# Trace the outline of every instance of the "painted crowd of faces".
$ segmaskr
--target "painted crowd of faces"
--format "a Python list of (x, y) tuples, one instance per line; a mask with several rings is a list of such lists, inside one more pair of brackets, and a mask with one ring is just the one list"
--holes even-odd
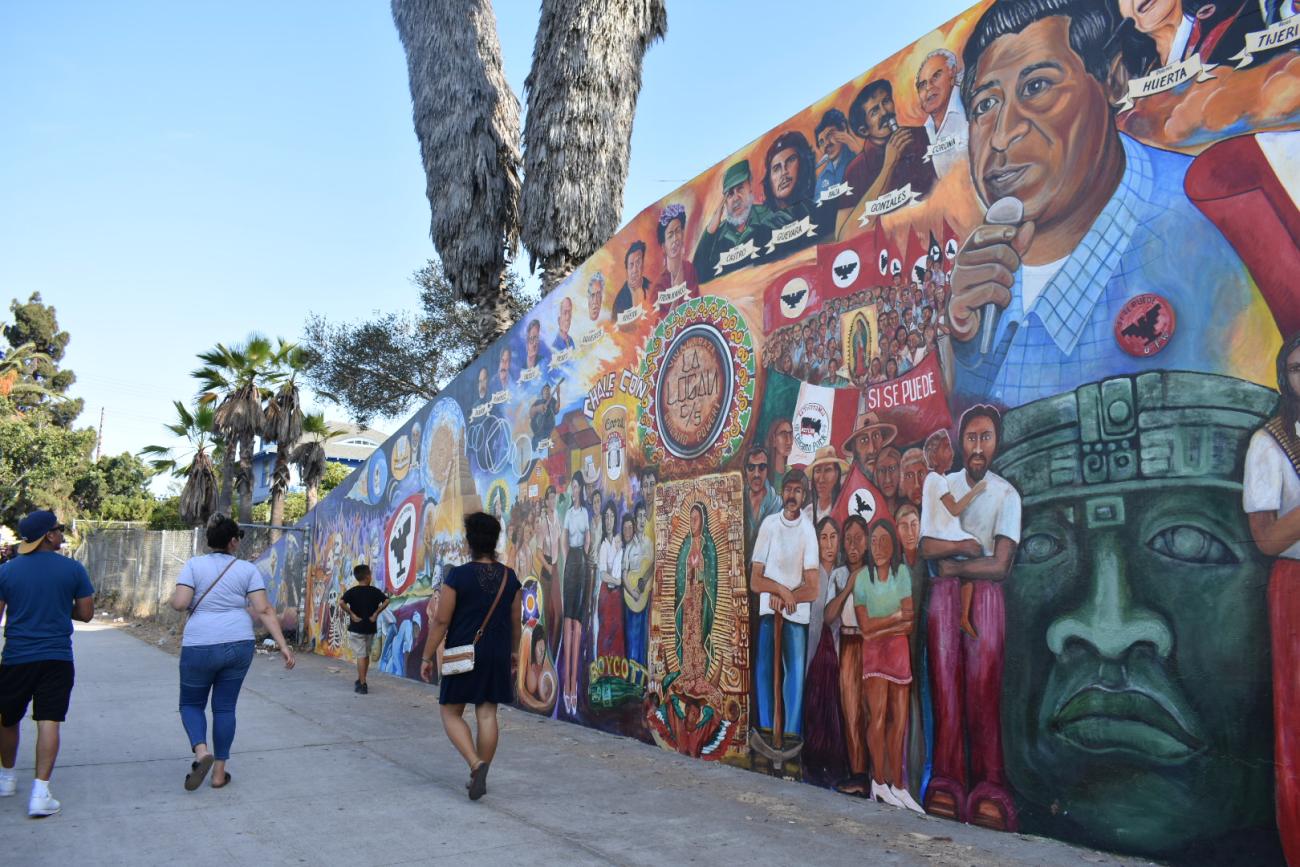
[[(518, 687), (522, 707), (692, 753), (859, 794), (880, 782), (932, 812), (1144, 854), (1192, 859), (1243, 846), (1259, 864), (1279, 860), (1273, 815), (1266, 561), (1250, 543), (1239, 502), (1246, 427), (1212, 434), (1189, 421), (1168, 434), (1180, 452), (1160, 478), (1142, 470), (1095, 479), (1090, 468), (1113, 460), (1079, 445), (1101, 421), (1061, 423), (1054, 465), (1031, 478), (1019, 470), (1036, 434), (1022, 422), (1046, 401), (1131, 388), (1134, 407), (1179, 397), (1151, 391), (1152, 375), (1185, 371), (1206, 395), (1205, 420), (1234, 387), (1274, 388), (1273, 355), (1300, 320), (1289, 282), (1296, 266), (1300, 42), (1289, 29), (1292, 0), (1014, 0), (979, 4), (808, 108), (635, 217), (316, 508), (310, 549), (307, 628), (320, 653), (347, 655), (337, 603), (357, 563), (372, 563), (377, 584), (399, 597), (380, 626), (379, 668), (413, 677), (442, 574), (466, 556), (455, 514), (480, 507), (503, 519), (502, 555), (526, 581), (525, 641)], [(972, 405), (999, 410), (1002, 442), (989, 424), (978, 471), (1010, 479), (1022, 508), (1012, 565), (1002, 581), (1005, 615), (996, 706), (963, 708), (961, 725), (970, 744), (999, 729), (997, 760), (970, 745), (956, 793), (936, 786), (935, 704), (949, 700), (927, 636), (940, 564), (920, 557), (926, 475), (972, 470), (959, 421)], [(910, 576), (907, 684), (847, 683), (817, 633), (784, 640), (803, 654), (799, 702), (783, 695), (785, 739), (773, 741), (764, 618), (757, 592), (742, 607), (725, 600), (728, 540), (703, 527), (735, 527), (752, 548), (762, 517), (782, 511), (791, 495), (813, 529), (823, 578), (809, 623), (832, 631), (831, 592), (889, 574)], [(744, 446), (691, 461), (651, 462), (643, 441), (655, 385), (641, 379), (661, 328), (702, 295), (726, 299), (751, 335), (760, 376), (753, 406), (724, 405), (722, 413), (748, 412)], [(852, 426), (833, 429), (832, 452), (790, 490), (793, 385), (776, 397), (777, 380), (853, 394)], [(868, 391), (898, 382), (935, 355), (953, 423), (919, 430), (886, 408), (848, 448)], [(655, 540), (657, 487), (729, 472), (741, 478), (742, 503), (716, 490), (680, 507), (671, 540)], [(893, 519), (822, 521), (857, 465)], [(862, 359), (845, 359), (844, 316), (872, 307), (875, 326)], [(794, 318), (773, 313), (772, 294), (795, 274), (807, 283), (808, 299)], [(827, 255), (848, 245), (859, 254), (861, 276), (838, 286)], [(1212, 439), (1237, 467), (1221, 476), (1199, 472)], [(680, 557), (690, 577), (665, 587)], [(858, 596), (883, 598), (872, 582)]]

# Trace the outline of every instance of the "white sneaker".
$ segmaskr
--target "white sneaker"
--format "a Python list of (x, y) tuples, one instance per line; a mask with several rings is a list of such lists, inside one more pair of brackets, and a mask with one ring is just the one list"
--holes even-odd
[(17, 790), (17, 782), (16, 775), (11, 774), (7, 776), (0, 776), (0, 797), (7, 797), (15, 795)]
[(894, 796), (890, 787), (872, 780), (871, 797), (879, 801), (896, 807), (903, 808), (904, 804)]
[(912, 797), (906, 789), (890, 786), (889, 789), (894, 796), (904, 807), (917, 813), (924, 814), (924, 810)]
[(61, 809), (61, 804), (50, 795), (42, 796), (33, 795), (29, 801), (29, 808), (28, 812), (30, 817), (44, 817), (53, 815), (59, 813)]

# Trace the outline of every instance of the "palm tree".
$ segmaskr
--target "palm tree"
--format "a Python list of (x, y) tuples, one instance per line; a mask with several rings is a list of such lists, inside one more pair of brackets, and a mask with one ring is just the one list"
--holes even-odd
[(525, 83), (527, 111), (524, 135), (524, 187), (520, 203), (522, 240), (542, 272), (543, 293), (549, 291), (612, 236), (620, 220), (634, 115), (641, 85), (644, 53), (668, 31), (664, 0), (543, 0), (531, 71)]
[[(253, 475), (252, 462), (256, 438), (263, 433), (264, 418), (263, 401), (267, 386), (277, 384), (280, 378), (273, 365), (275, 352), (270, 341), (263, 336), (254, 334), (242, 346), (228, 347), (222, 344), (197, 356), (205, 364), (191, 374), (201, 382), (200, 404), (215, 406), (214, 420), (215, 430), (226, 446), (226, 459), (223, 465), (223, 475), (237, 459), (238, 465), (233, 474), (235, 486), (240, 490), (239, 521), (251, 523)], [(224, 484), (221, 507), (230, 508)]]
[(426, 191), (432, 209), (431, 238), (457, 294), (480, 310), (482, 327), (497, 335), (512, 325), (503, 298), (507, 264), (517, 250), (519, 189), (519, 105), (505, 78), (491, 0), (391, 0), (393, 18), (407, 55), (414, 124), (426, 174)]
[(325, 421), (323, 412), (304, 415), (302, 426), (304, 437), (293, 451), (292, 459), (298, 468), (300, 478), (306, 489), (305, 500), (307, 514), (318, 504), (319, 486), (324, 475), (326, 466), (325, 441), (341, 434), (343, 430), (331, 426)]
[(214, 465), (208, 450), (218, 450), (214, 437), (214, 410), (209, 406), (198, 405), (192, 412), (180, 401), (174, 401), (178, 421), (163, 426), (172, 434), (184, 440), (186, 445), (179, 453), (172, 447), (156, 445), (145, 446), (139, 453), (142, 457), (152, 458), (148, 462), (155, 472), (166, 472), (186, 479), (180, 498), (180, 513), (182, 521), (195, 526), (204, 524), (217, 508), (218, 485)]
[[(270, 490), (270, 524), (276, 528), (283, 523), (285, 498), (290, 478), (291, 452), (302, 436), (304, 420), (297, 377), (311, 364), (311, 355), (307, 349), (295, 343), (286, 341), (281, 338), (270, 363), (283, 378), (278, 387), (266, 400), (262, 430), (263, 443), (276, 443), (276, 458)], [(272, 543), (278, 539), (280, 531), (273, 528), (271, 532)]]

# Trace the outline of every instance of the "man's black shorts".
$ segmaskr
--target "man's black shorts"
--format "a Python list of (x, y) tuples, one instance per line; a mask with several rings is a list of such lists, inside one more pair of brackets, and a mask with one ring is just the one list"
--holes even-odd
[(31, 662), (0, 666), (0, 726), (7, 727), (15, 725), (25, 716), (30, 702), (33, 720), (63, 722), (66, 717), (75, 676), (74, 663), (64, 660), (42, 660)]

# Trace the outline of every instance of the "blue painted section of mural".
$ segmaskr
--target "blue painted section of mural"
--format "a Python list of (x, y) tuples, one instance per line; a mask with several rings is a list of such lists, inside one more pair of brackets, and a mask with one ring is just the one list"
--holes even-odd
[(461, 516), (482, 508), (506, 527), (501, 554), (523, 578), (525, 606), (517, 702), (529, 710), (654, 742), (666, 748), (1000, 830), (1023, 830), (1175, 860), (1300, 864), (1300, 746), (1296, 741), (1300, 528), (1300, 360), (1294, 275), (1300, 271), (1299, 19), (1292, 4), (1003, 0), (978, 4), (641, 212), (314, 510), (307, 627), (319, 653), (348, 656), (338, 601), (360, 562), (395, 599), (380, 623), (380, 670), (414, 678), (443, 574), (466, 558)]

